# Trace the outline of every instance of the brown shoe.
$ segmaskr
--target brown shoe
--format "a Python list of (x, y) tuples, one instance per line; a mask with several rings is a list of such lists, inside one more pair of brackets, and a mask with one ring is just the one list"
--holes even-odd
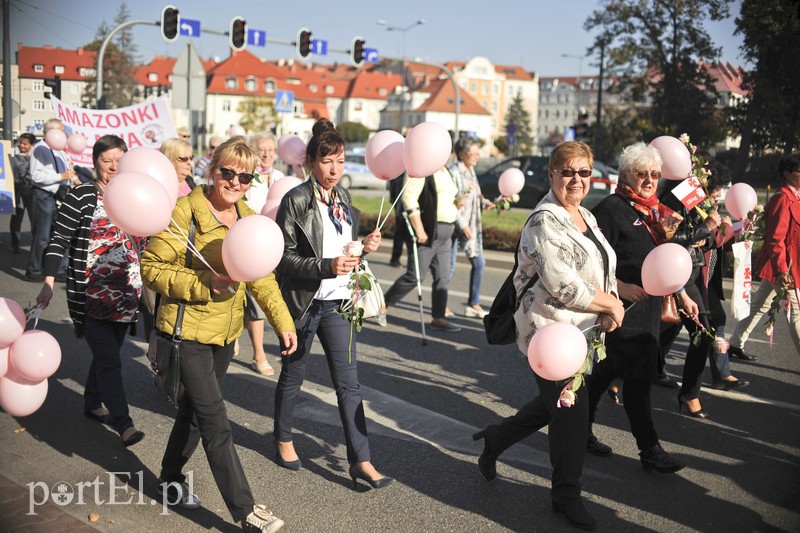
[(253, 359), (251, 365), (254, 371), (261, 375), (268, 376), (274, 376), (274, 370), (270, 364), (266, 360), (260, 361)]

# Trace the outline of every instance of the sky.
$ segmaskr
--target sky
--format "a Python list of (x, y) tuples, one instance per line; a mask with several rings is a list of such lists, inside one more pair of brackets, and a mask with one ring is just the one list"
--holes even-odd
[[(367, 48), (376, 48), (382, 56), (399, 57), (405, 56), (428, 62), (464, 61), (476, 56), (486, 56), (493, 64), (519, 65), (542, 76), (575, 76), (581, 66), (583, 76), (598, 72), (593, 58), (585, 56), (596, 32), (583, 30), (584, 21), (602, 3), (598, 0), (459, 0), (452, 2), (441, 0), (339, 0), (335, 1), (299, 0), (172, 0), (183, 18), (199, 20), (203, 28), (227, 32), (232, 16), (244, 16), (250, 28), (265, 30), (269, 39), (294, 41), (299, 28), (305, 26), (312, 30), (314, 38), (326, 40), (330, 49), (349, 49), (355, 35), (365, 38)], [(10, 0), (10, 38), (13, 62), (19, 41), (28, 46), (48, 45), (74, 49), (92, 41), (103, 19), (111, 28), (122, 0)], [(186, 45), (186, 36), (170, 44), (164, 41), (157, 26), (136, 24), (132, 29), (140, 60), (147, 62), (155, 55), (178, 56)], [(721, 59), (735, 65), (744, 64), (739, 51), (741, 37), (733, 35), (740, 2), (735, 2), (726, 21), (705, 24), (715, 44), (723, 48)], [(230, 52), (227, 37), (204, 33), (192, 42), (202, 58), (227, 57)], [(130, 19), (158, 21), (166, 0), (127, 0)], [(294, 47), (268, 43), (266, 47), (247, 47), (256, 55), (268, 59), (295, 58)], [(326, 56), (311, 56), (318, 63), (347, 62), (350, 58), (345, 53), (331, 52)], [(406, 31), (391, 31), (375, 22), (382, 19), (395, 28), (411, 28)], [(425, 24), (411, 27), (422, 18)]]

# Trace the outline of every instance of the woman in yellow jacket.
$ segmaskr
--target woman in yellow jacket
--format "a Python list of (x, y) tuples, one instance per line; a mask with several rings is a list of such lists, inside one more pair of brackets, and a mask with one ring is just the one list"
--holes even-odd
[[(148, 286), (161, 295), (156, 321), (157, 334), (171, 337), (174, 331), (180, 302), (186, 302), (181, 334), (180, 363), (181, 378), (185, 391), (180, 400), (175, 422), (162, 461), (160, 492), (168, 490), (168, 501), (189, 509), (200, 507), (200, 501), (192, 492), (182, 471), (201, 439), (215, 480), (232, 517), (248, 531), (276, 531), (284, 524), (261, 504), (256, 506), (233, 443), (231, 430), (221, 392), (221, 384), (233, 355), (234, 341), (242, 334), (245, 287), (249, 288), (281, 341), (284, 356), (293, 353), (298, 345), (294, 324), (273, 274), (247, 284), (235, 282), (225, 275), (216, 274), (201, 261), (194, 257), (189, 268), (185, 263), (187, 245), (167, 230), (151, 239), (142, 260), (142, 277)], [(255, 214), (242, 199), (250, 186), (258, 156), (243, 137), (234, 137), (218, 147), (207, 170), (212, 184), (205, 190), (196, 187), (188, 196), (179, 199), (173, 212), (173, 224), (188, 236), (193, 221), (195, 228), (193, 244), (216, 272), (225, 272), (221, 253), (223, 240), (228, 231), (239, 218)]]

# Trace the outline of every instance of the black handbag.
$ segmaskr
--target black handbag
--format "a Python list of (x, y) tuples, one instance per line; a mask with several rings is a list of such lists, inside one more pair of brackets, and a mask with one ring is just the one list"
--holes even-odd
[[(154, 376), (154, 382), (159, 391), (163, 394), (171, 405), (177, 407), (179, 399), (184, 391), (180, 371), (180, 351), (182, 324), (185, 312), (186, 302), (182, 300), (178, 307), (173, 336), (165, 334), (154, 327), (151, 332), (147, 354)], [(194, 217), (192, 217), (188, 234), (188, 241), (193, 244), (196, 228)], [(187, 247), (185, 263), (187, 268), (191, 267), (192, 257), (191, 250)], [(160, 294), (157, 294), (153, 318), (155, 322), (160, 301)]]

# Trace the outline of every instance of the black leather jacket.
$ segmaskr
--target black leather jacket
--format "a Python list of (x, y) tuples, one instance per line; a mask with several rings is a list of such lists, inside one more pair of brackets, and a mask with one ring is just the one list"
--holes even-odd
[[(709, 230), (702, 218), (695, 209), (688, 210), (670, 193), (667, 195), (662, 195), (661, 201), (666, 205), (680, 214), (684, 219), (678, 227), (670, 242), (678, 244), (685, 247), (689, 252), (692, 259), (693, 269), (697, 269), (705, 264), (704, 254), (713, 244), (713, 232)], [(707, 241), (705, 246), (696, 247), (691, 245), (703, 240)]]
[[(331, 269), (332, 258), (322, 258), (323, 240), (321, 215), (314, 196), (312, 179), (288, 191), (282, 200), (276, 218), (277, 224), (281, 227), (284, 238), (284, 253), (276, 273), (283, 297), (294, 320), (300, 319), (308, 308), (321, 284), (322, 279), (335, 277)], [(348, 191), (337, 186), (336, 190), (340, 195), (341, 201), (349, 207), (352, 220), (352, 239), (357, 240), (360, 211), (352, 206)]]

